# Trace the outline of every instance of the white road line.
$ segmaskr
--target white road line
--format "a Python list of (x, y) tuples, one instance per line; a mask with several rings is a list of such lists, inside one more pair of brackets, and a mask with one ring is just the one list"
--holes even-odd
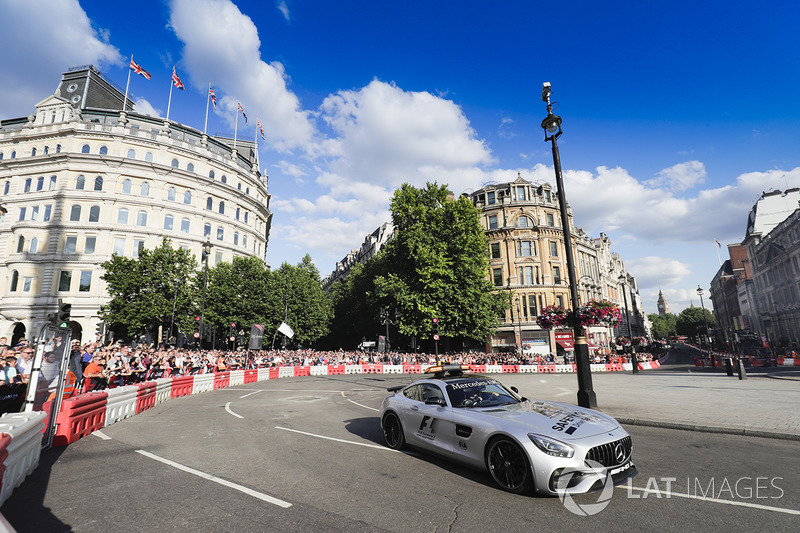
[(112, 438), (106, 435), (99, 430), (97, 430), (93, 432), (92, 435), (96, 436), (102, 439), (103, 440), (112, 440)]
[(393, 450), (384, 446), (369, 444), (346, 440), (315, 434), (294, 429), (277, 426), (274, 427), (277, 429), (284, 430), (318, 438), (344, 443), (379, 449), (380, 450), (388, 451), (393, 452), (402, 453), (397, 450)]
[(721, 499), (681, 493), (676, 493), (665, 490), (643, 488), (630, 486), (626, 484), (616, 486), (620, 489), (633, 490), (647, 493), (660, 494), (665, 498), (669, 498), (674, 496), (689, 499), (725, 504), (729, 505), (746, 507), (788, 514), (795, 515), (800, 515), (800, 510), (788, 509), (741, 501)]
[(347, 400), (352, 403), (363, 408), (379, 412), (381, 410), (376, 408), (363, 405), (348, 398)]
[(261, 500), (278, 506), (284, 508), (290, 508), (292, 504), (274, 497), (253, 490), (243, 486), (214, 476), (174, 462), (142, 450), (136, 450), (136, 452), (147, 457), (163, 463), (183, 471), (236, 490)]
[(232, 402), (228, 402), (225, 406), (225, 410), (230, 414), (241, 419), (241, 418), (245, 418), (244, 417), (240, 415), (233, 412), (230, 408), (230, 406)]
[(261, 390), (257, 390), (255, 391), (240, 397), (240, 399), (246, 398), (247, 397), (258, 393), (259, 392), (264, 392)]

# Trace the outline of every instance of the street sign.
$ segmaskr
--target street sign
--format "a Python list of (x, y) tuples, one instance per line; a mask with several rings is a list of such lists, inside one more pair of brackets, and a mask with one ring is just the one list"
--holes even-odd
[(434, 334), (433, 337), (433, 339), (437, 341), (439, 340), (439, 336), (438, 334)]
[(194, 338), (198, 338), (200, 337), (200, 333), (198, 332), (194, 332), (194, 335), (193, 333)]
[(235, 341), (236, 337), (234, 336), (232, 336), (228, 339), (231, 341)]

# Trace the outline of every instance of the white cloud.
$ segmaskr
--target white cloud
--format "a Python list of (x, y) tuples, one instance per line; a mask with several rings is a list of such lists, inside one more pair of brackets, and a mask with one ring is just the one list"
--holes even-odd
[(690, 265), (668, 257), (645, 256), (647, 257), (624, 259), (626, 270), (635, 276), (640, 287), (652, 287), (662, 285), (671, 285), (679, 283), (692, 273)]
[(5, 118), (25, 116), (34, 111), (34, 105), (46, 95), (54, 93), (61, 73), (71, 66), (90, 64), (101, 66), (122, 63), (118, 49), (108, 43), (108, 32), (93, 29), (90, 21), (77, 0), (27, 0), (11, 2), (0, 2), (0, 17), (3, 27), (0, 38), (0, 69), (2, 73), (3, 97), (0, 101), (0, 116)]
[(706, 177), (706, 172), (704, 164), (699, 161), (694, 160), (678, 164), (663, 170), (658, 173), (656, 178), (647, 182), (647, 185), (653, 187), (663, 187), (675, 192), (679, 192), (696, 186), (703, 183)]
[(135, 101), (135, 112), (149, 115), (155, 117), (162, 117), (162, 111), (157, 109), (150, 104), (150, 102), (143, 98), (137, 98)]
[(192, 81), (204, 91), (209, 82), (220, 89), (217, 94), (225, 93), (230, 96), (221, 99), (217, 112), (233, 125), (235, 108), (231, 102), (239, 100), (252, 119), (250, 127), (254, 127), (257, 116), (263, 124), (268, 141), (278, 150), (288, 150), (307, 145), (314, 135), (314, 128), (307, 111), (302, 110), (297, 96), (287, 88), (287, 79), (282, 64), (276, 62), (268, 63), (261, 58), (259, 36), (254, 22), (229, 0), (171, 0), (170, 24), (176, 35), (184, 44), (182, 59)]
[(290, 19), (290, 14), (288, 6), (286, 1), (284, 0), (278, 0), (276, 3), (276, 7), (287, 21), (291, 20)]

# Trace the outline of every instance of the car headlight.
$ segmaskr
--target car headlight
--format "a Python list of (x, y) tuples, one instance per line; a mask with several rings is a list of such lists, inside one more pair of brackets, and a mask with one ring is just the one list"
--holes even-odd
[(554, 439), (540, 435), (530, 433), (528, 436), (530, 439), (540, 450), (549, 455), (560, 457), (569, 458), (573, 457), (574, 453), (574, 448), (564, 443)]

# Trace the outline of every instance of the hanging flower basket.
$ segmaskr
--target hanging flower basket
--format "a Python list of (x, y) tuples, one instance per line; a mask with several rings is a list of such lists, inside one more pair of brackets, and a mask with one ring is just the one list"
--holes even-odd
[(579, 307), (576, 311), (568, 310), (560, 306), (553, 305), (543, 308), (537, 319), (537, 324), (544, 329), (549, 329), (600, 326), (614, 327), (621, 321), (621, 313), (619, 307), (615, 304), (606, 300), (593, 300), (583, 306)]

